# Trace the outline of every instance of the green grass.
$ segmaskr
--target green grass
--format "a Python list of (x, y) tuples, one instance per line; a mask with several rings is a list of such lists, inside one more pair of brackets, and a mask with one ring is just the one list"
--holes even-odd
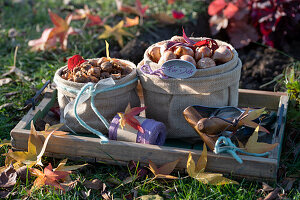
[[(42, 85), (43, 80), (51, 80), (56, 70), (66, 64), (65, 59), (74, 54), (79, 54), (86, 58), (99, 57), (104, 55), (104, 42), (97, 39), (102, 30), (101, 28), (90, 28), (77, 35), (72, 35), (68, 38), (68, 51), (55, 50), (50, 52), (31, 52), (27, 44), (29, 40), (36, 39), (40, 37), (43, 30), (53, 26), (47, 13), (48, 8), (61, 16), (65, 17), (68, 9), (82, 8), (85, 3), (102, 17), (116, 12), (116, 6), (114, 1), (90, 1), (78, 0), (72, 1), (72, 5), (63, 5), (61, 1), (50, 1), (40, 0), (31, 5), (29, 0), (22, 3), (14, 3), (8, 0), (2, 0), (0, 4), (0, 74), (7, 72), (14, 63), (14, 53), (17, 46), (19, 47), (15, 66), (22, 70), (30, 77), (32, 81), (23, 80), (16, 75), (9, 75), (14, 81), (0, 87), (0, 105), (7, 103), (13, 103), (12, 107), (0, 109), (0, 139), (9, 138), (10, 131), (28, 110), (24, 108), (24, 104), (27, 99), (33, 96)], [(138, 196), (149, 194), (158, 194), (166, 198), (177, 199), (256, 199), (265, 195), (257, 191), (262, 187), (261, 183), (239, 180), (240, 185), (213, 186), (205, 185), (191, 178), (183, 177), (179, 180), (171, 181), (157, 180), (147, 183), (153, 176), (139, 179), (124, 185), (111, 183), (109, 179), (114, 178), (122, 180), (130, 175), (128, 169), (124, 167), (101, 164), (95, 164), (75, 172), (72, 176), (73, 180), (79, 179), (77, 186), (72, 190), (65, 193), (57, 191), (50, 187), (46, 187), (33, 191), (31, 198), (40, 199), (83, 199), (82, 191), (89, 191), (81, 183), (86, 179), (90, 180), (96, 178), (106, 183), (111, 194), (115, 197), (123, 199), (135, 189)], [(149, 4), (151, 10), (162, 12), (166, 10), (169, 15), (172, 9), (181, 10), (187, 14), (190, 21), (195, 20), (196, 12), (205, 11), (205, 5), (199, 1), (193, 4), (180, 1), (174, 5), (166, 5), (164, 1), (141, 1), (145, 4)], [(293, 157), (292, 151), (288, 146), (284, 146), (282, 157), (283, 164), (288, 167), (286, 174), (292, 176), (299, 172), (300, 167), (299, 154), (297, 159)], [(24, 183), (19, 180), (14, 189), (16, 193), (9, 198), (16, 199), (22, 199), (33, 185), (34, 177)], [(291, 120), (297, 111), (292, 107), (289, 111), (287, 135), (300, 128), (298, 122)], [(146, 19), (144, 27), (134, 27), (128, 31), (135, 34), (139, 28), (145, 30), (155, 28), (157, 22)], [(286, 195), (291, 199), (300, 199), (300, 192), (295, 187)], [(100, 199), (102, 194), (98, 191), (92, 190), (88, 199)], [(123, 14), (118, 14), (117, 17), (107, 20), (110, 25), (116, 24)], [(72, 22), (72, 26), (76, 28), (82, 28), (83, 21)], [(13, 27), (18, 33), (16, 37), (11, 38), (8, 34)], [(59, 161), (51, 158), (46, 158), (44, 163), (52, 162), (55, 167)], [(8, 98), (4, 95), (10, 92), (18, 92), (13, 96)], [(109, 40), (111, 46), (118, 45), (115, 41)], [(1, 167), (4, 163), (4, 157), (0, 156)], [(7, 152), (7, 148), (2, 148), (1, 153)], [(186, 176), (184, 174), (176, 174), (172, 175)], [(270, 183), (271, 186), (276, 187), (275, 183)], [(125, 42), (131, 39), (126, 37)], [(299, 133), (297, 137), (299, 141)]]

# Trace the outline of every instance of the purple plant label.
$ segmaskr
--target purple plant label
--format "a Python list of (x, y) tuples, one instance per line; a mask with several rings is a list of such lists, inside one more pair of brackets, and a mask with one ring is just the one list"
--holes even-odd
[(170, 77), (177, 78), (182, 78), (182, 79), (191, 77), (195, 74), (197, 69), (196, 68), (193, 64), (187, 61), (182, 60), (178, 59), (172, 59), (174, 60), (170, 60), (164, 63), (161, 68), (164, 74)]

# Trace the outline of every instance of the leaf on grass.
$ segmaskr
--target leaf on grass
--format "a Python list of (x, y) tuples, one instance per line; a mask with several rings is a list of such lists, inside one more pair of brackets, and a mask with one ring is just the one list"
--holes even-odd
[(177, 19), (181, 19), (185, 17), (186, 16), (182, 13), (184, 12), (178, 11), (173, 10), (172, 12), (173, 18)]
[(123, 36), (128, 36), (133, 37), (133, 35), (131, 33), (127, 32), (123, 29), (124, 25), (124, 21), (122, 19), (116, 26), (112, 27), (108, 25), (104, 25), (105, 31), (97, 38), (100, 39), (105, 39), (110, 37), (114, 37), (117, 41), (122, 48), (123, 46)]
[(175, 3), (177, 1), (175, 0), (167, 0), (167, 3), (170, 5)]
[(207, 162), (207, 149), (205, 144), (204, 144), (202, 153), (197, 163), (197, 165), (196, 166), (190, 151), (189, 156), (187, 162), (187, 171), (190, 177), (191, 177), (205, 184), (219, 185), (230, 184), (238, 184), (237, 182), (226, 178), (221, 174), (216, 173), (212, 173), (204, 172)]
[(31, 171), (32, 175), (37, 176), (36, 180), (34, 182), (32, 189), (35, 188), (39, 188), (45, 185), (49, 185), (62, 190), (64, 191), (64, 188), (60, 185), (59, 181), (63, 179), (68, 176), (71, 172), (63, 171), (53, 171), (53, 169), (51, 163), (49, 163), (49, 165), (42, 171), (39, 170), (34, 168), (31, 168)]
[(135, 26), (139, 24), (139, 18), (137, 15), (135, 18), (131, 18), (127, 17), (125, 19), (125, 23), (124, 27), (130, 27)]
[(48, 12), (50, 16), (51, 20), (55, 27), (54, 27), (49, 36), (49, 38), (53, 38), (54, 37), (58, 38), (59, 41), (63, 50), (66, 50), (67, 48), (67, 41), (68, 37), (70, 34), (74, 34), (76, 33), (73, 28), (69, 26), (71, 22), (72, 18), (72, 15), (67, 16), (65, 20), (56, 14), (54, 13), (49, 9)]
[(123, 5), (123, 4), (122, 0), (116, 0), (117, 8), (119, 11), (127, 13), (131, 13), (141, 16), (139, 17), (144, 17), (145, 15), (145, 13), (149, 6), (147, 5), (143, 7), (140, 1), (141, 0), (136, 0), (135, 5), (135, 7), (126, 5)]
[(278, 143), (271, 144), (259, 142), (257, 142), (258, 138), (258, 136), (259, 126), (257, 126), (255, 130), (251, 136), (249, 138), (245, 146), (245, 150), (248, 152), (253, 153), (259, 153), (257, 154), (264, 153), (270, 151), (276, 147), (277, 147)]
[(211, 16), (213, 16), (217, 14), (223, 10), (227, 4), (225, 1), (226, 0), (215, 0), (213, 1), (212, 1), (208, 7), (208, 14)]
[(158, 195), (144, 195), (139, 197), (136, 199), (147, 200), (163, 200), (164, 198)]
[(3, 140), (2, 140), (0, 144), (0, 148), (7, 145), (10, 146), (11, 146), (11, 141), (6, 139), (5, 139)]
[(161, 12), (159, 13), (154, 14), (151, 16), (159, 22), (166, 24), (172, 24), (176, 23), (176, 19), (175, 18), (170, 16), (166, 13)]
[(59, 166), (52, 171), (71, 171), (76, 170), (83, 167), (87, 165), (88, 164), (77, 165), (65, 166), (67, 162), (68, 159), (65, 159), (61, 161), (58, 165)]
[(150, 170), (155, 176), (152, 180), (160, 178), (173, 179), (177, 179), (179, 178), (171, 175), (169, 175), (175, 168), (180, 159), (177, 159), (177, 160), (165, 164), (159, 168), (150, 160), (149, 161), (149, 168)]
[(96, 26), (102, 26), (104, 23), (100, 17), (101, 16), (88, 14), (87, 16), (88, 18), (91, 22), (87, 24), (87, 27)]
[(139, 131), (139, 132), (144, 133), (144, 131), (142, 127), (139, 122), (134, 116), (138, 115), (139, 113), (146, 109), (146, 107), (137, 107), (131, 108), (129, 103), (128, 106), (127, 106), (124, 114), (122, 113), (118, 113), (118, 114), (120, 117), (120, 123), (122, 130), (125, 126), (125, 124), (127, 124), (129, 125), (133, 128)]
[(11, 78), (3, 78), (5, 79), (0, 79), (0, 86), (2, 86), (10, 83), (12, 80)]
[(101, 190), (103, 186), (103, 182), (101, 180), (97, 179), (93, 179), (92, 181), (86, 180), (83, 182), (83, 184), (86, 188), (90, 189)]
[(223, 11), (223, 15), (229, 19), (233, 17), (239, 10), (239, 9), (236, 5), (231, 2), (229, 2), (227, 6)]
[(6, 188), (14, 186), (16, 183), (17, 177), (17, 173), (13, 166), (14, 165), (11, 165), (3, 171), (0, 175), (0, 187), (2, 188)]
[(41, 159), (46, 149), (47, 144), (51, 136), (54, 132), (55, 130), (52, 131), (46, 138), (43, 144), (41, 140), (41, 139), (38, 135), (35, 129), (32, 120), (31, 125), (31, 129), (28, 141), (28, 151), (21, 151), (9, 152), (5, 155), (14, 159), (17, 163), (21, 163), (28, 166), (29, 167), (31, 167), (36, 164), (42, 166)]
[(91, 12), (87, 5), (86, 6), (85, 4), (83, 9), (77, 9), (76, 8), (75, 13), (77, 13), (72, 15), (72, 20), (78, 20), (85, 19), (89, 14), (90, 16)]
[[(32, 79), (24, 74), (26, 73), (24, 72), (15, 66), (10, 66), (10, 70), (7, 72), (1, 75), (3, 76), (0, 77), (3, 77), (14, 74), (18, 76), (18, 77), (27, 81), (31, 81)], [(16, 59), (16, 51), (15, 54), (15, 58), (13, 59)], [(17, 51), (17, 48), (16, 49)]]
[(31, 40), (28, 42), (28, 46), (32, 47), (31, 50), (32, 51), (40, 51), (51, 50), (56, 49), (56, 43), (57, 39), (54, 37), (51, 38), (49, 37), (51, 33), (53, 30), (53, 28), (48, 28), (43, 31), (41, 38), (33, 40)]

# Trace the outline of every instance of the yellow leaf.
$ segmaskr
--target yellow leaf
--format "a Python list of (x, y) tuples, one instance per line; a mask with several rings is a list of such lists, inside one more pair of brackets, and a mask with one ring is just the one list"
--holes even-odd
[(259, 126), (257, 126), (255, 130), (251, 136), (249, 138), (245, 146), (246, 151), (252, 153), (264, 153), (270, 151), (275, 148), (278, 144), (278, 143), (271, 144), (259, 142), (257, 142), (258, 138), (258, 136)]
[(6, 145), (11, 146), (11, 141), (9, 140), (4, 139), (4, 141), (3, 139), (0, 145), (0, 148)]
[(205, 184), (219, 185), (228, 184), (239, 184), (235, 181), (233, 181), (222, 176), (224, 175), (217, 173), (212, 173), (204, 172), (205, 168), (206, 168), (207, 158), (207, 149), (205, 144), (204, 144), (202, 153), (197, 163), (197, 165), (196, 167), (190, 151), (187, 162), (187, 171), (190, 177), (191, 177)]
[(109, 44), (105, 39), (106, 47), (106, 55), (108, 59), (110, 59), (109, 52)]
[(65, 124), (59, 123), (61, 124), (56, 124), (51, 126), (48, 124), (45, 125), (45, 129), (46, 130), (42, 131), (39, 132), (45, 136), (52, 132), (53, 130), (57, 130), (55, 131), (54, 131), (53, 135), (60, 136), (64, 136), (70, 133), (63, 131), (58, 131), (58, 129), (62, 127)]
[(196, 170), (198, 172), (204, 172), (205, 168), (206, 168), (207, 160), (207, 149), (205, 143), (203, 145), (203, 150), (201, 155), (197, 163)]
[(245, 148), (242, 142), (240, 142), (237, 138), (239, 148)]
[(129, 33), (124, 30), (123, 29), (124, 25), (124, 21), (122, 19), (116, 26), (112, 27), (108, 25), (104, 25), (105, 31), (97, 38), (101, 39), (105, 39), (110, 37), (114, 37), (118, 42), (121, 47), (123, 47), (123, 36), (128, 36), (133, 37), (133, 35)]
[(77, 165), (65, 166), (67, 162), (68, 159), (65, 159), (61, 161), (58, 165), (59, 166), (52, 171), (69, 171), (76, 170), (87, 165), (88, 164)]

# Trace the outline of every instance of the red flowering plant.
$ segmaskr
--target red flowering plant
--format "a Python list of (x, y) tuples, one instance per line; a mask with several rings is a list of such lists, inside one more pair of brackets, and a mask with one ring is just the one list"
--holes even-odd
[(237, 49), (247, 45), (252, 41), (256, 41), (261, 38), (264, 44), (274, 47), (276, 40), (277, 44), (280, 40), (277, 41), (276, 35), (282, 37), (286, 35), (287, 31), (291, 31), (300, 20), (300, 5), (298, 0), (232, 0), (228, 1), (224, 0), (213, 0), (208, 7), (208, 13), (211, 17), (209, 21), (211, 32), (214, 35), (218, 33), (221, 29), (225, 29), (230, 39), (230, 41)]

